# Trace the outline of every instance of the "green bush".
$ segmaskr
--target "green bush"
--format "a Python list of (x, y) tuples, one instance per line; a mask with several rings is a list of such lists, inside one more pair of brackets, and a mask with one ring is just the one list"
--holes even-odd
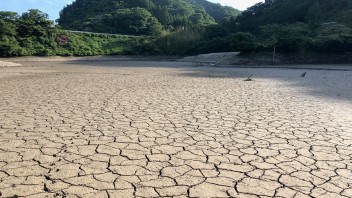
[(153, 46), (155, 47), (158, 54), (175, 55), (184, 55), (189, 53), (190, 49), (193, 49), (196, 44), (201, 40), (201, 34), (200, 30), (188, 28), (184, 28), (186, 29), (180, 29), (174, 32), (158, 37), (155, 41)]
[(229, 34), (229, 30), (227, 29), (223, 26), (219, 24), (214, 24), (206, 26), (203, 34), (205, 39), (210, 39), (214, 38), (223, 37), (227, 36)]
[(275, 45), (277, 51), (288, 53), (304, 52), (309, 50), (312, 42), (312, 37), (313, 35), (311, 31), (309, 25), (301, 23), (286, 25), (273, 24), (261, 26), (257, 39), (258, 46), (258, 50), (271, 51)]
[(227, 52), (232, 51), (231, 44), (230, 46), (231, 40), (232, 37), (227, 36), (229, 37), (224, 37), (220, 38), (220, 37), (212, 39), (208, 41), (202, 41), (198, 43), (196, 47), (192, 50), (190, 51), (194, 54), (203, 54), (208, 53), (223, 52)]
[(249, 52), (254, 51), (256, 48), (255, 36), (250, 33), (246, 32), (239, 32), (231, 36), (231, 43), (230, 43), (232, 51)]
[(343, 25), (330, 25), (332, 26), (323, 27), (319, 30), (318, 35), (314, 38), (313, 47), (315, 51), (322, 52), (352, 52), (352, 29)]

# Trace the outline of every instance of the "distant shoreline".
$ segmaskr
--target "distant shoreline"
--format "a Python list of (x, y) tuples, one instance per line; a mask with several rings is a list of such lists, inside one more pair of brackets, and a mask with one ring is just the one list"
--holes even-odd
[(215, 66), (222, 65), (239, 66), (244, 65), (249, 66), (272, 65), (299, 65), (330, 64), (352, 64), (352, 53), (347, 53), (339, 54), (341, 53), (329, 54), (310, 54), (306, 55), (300, 54), (277, 54), (273, 62), (272, 54), (268, 52), (263, 53), (261, 52), (250, 54), (246, 54), (242, 55), (238, 52), (222, 52), (218, 53), (202, 54), (191, 56), (179, 56), (157, 55), (117, 55), (107, 56), (103, 55), (97, 56), (32, 56), (10, 57), (0, 57), (0, 61), (20, 62), (49, 62), (72, 61), (167, 61), (190, 62), (194, 63), (200, 66)]
[[(320, 63), (313, 63), (309, 64), (299, 63), (291, 64), (277, 63), (273, 64), (268, 61), (253, 60), (240, 58), (233, 58), (231, 53), (216, 53), (212, 54), (208, 54), (188, 57), (170, 56), (94, 56), (72, 57), (74, 56), (66, 57), (55, 56), (47, 57), (22, 57), (0, 58), (0, 67), (11, 67), (28, 66), (43, 65), (47, 63), (54, 62), (78, 63), (80, 65), (90, 65), (93, 63), (101, 62), (99, 65), (108, 66), (121, 65), (113, 62), (124, 62), (129, 66), (143, 66), (144, 64), (149, 67), (153, 65), (153, 63), (157, 65), (171, 66), (201, 67), (224, 68), (267, 68), (290, 69), (320, 70), (345, 71), (352, 71), (352, 63), (328, 63), (324, 64)], [(141, 62), (135, 64), (132, 62)]]
[(34, 56), (12, 57), (4, 57), (0, 58), (0, 61), (5, 61), (24, 62), (51, 62), (72, 61), (176, 61), (183, 57), (177, 56), (152, 56), (130, 55), (119, 55), (117, 56)]

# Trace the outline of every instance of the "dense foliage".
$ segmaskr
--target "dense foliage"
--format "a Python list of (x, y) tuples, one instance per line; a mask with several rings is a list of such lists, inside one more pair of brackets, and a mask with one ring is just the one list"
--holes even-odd
[(60, 14), (59, 24), (66, 29), (98, 32), (143, 35), (147, 34), (152, 35), (157, 35), (163, 30), (171, 31), (183, 27), (200, 27), (205, 25), (223, 21), (232, 17), (236, 17), (240, 12), (230, 7), (224, 7), (219, 4), (212, 3), (205, 0), (98, 0), (75, 0), (72, 4), (65, 7)]
[(245, 52), (254, 51), (273, 51), (274, 47), (278, 52), (285, 53), (323, 53), (352, 52), (352, 0), (266, 0), (265, 3), (259, 3), (249, 8), (236, 18), (225, 21), (220, 25), (222, 29), (227, 29), (227, 34), (221, 36), (216, 29), (209, 29), (205, 33), (204, 37), (207, 41), (207, 45), (200, 44), (201, 51), (207, 51), (212, 52), (214, 48), (221, 48), (218, 41), (223, 41), (223, 49), (228, 49)]
[(256, 42), (254, 47), (258, 50), (271, 50), (275, 45), (279, 51), (287, 53), (327, 52), (352, 52), (352, 0), (267, 0), (266, 3), (260, 3), (243, 12), (241, 16), (224, 24), (232, 32), (246, 31), (256, 35)]
[(147, 37), (114, 36), (115, 37), (101, 35), (79, 34), (63, 31), (53, 25), (53, 22), (49, 20), (47, 15), (38, 10), (31, 10), (18, 17), (17, 13), (9, 12), (0, 12), (0, 56), (28, 56), (35, 55), (39, 56), (58, 55), (66, 56), (71, 55), (81, 56), (94, 55), (136, 54), (141, 53), (141, 45)]
[(336, 22), (345, 25), (352, 25), (352, 0), (267, 0), (266, 3), (259, 3), (243, 12), (241, 16), (229, 22), (227, 27), (233, 31), (249, 31), (258, 30), (260, 26), (271, 24), (286, 24), (303, 23), (311, 25), (312, 27), (317, 26), (323, 23)]

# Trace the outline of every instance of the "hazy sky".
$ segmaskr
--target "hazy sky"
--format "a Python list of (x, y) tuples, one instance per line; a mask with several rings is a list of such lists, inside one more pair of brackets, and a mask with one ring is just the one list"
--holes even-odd
[[(54, 20), (58, 18), (59, 16), (59, 11), (66, 5), (72, 2), (74, 0), (0, 0), (0, 11), (12, 11), (16, 12), (21, 13), (28, 11), (30, 9), (38, 9), (44, 12), (49, 14), (50, 19)], [(259, 2), (261, 2), (264, 0), (210, 0), (208, 1), (219, 3), (223, 5), (226, 5), (234, 7), (240, 10), (244, 10), (248, 7), (253, 5)]]
[(231, 6), (240, 10), (244, 10), (249, 7), (256, 4), (256, 3), (260, 2), (264, 2), (264, 0), (207, 0), (209, 1), (219, 3), (223, 5), (226, 5)]

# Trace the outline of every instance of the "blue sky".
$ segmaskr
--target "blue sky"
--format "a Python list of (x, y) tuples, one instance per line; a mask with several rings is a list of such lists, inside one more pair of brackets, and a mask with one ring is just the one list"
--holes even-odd
[[(0, 0), (0, 11), (12, 11), (16, 12), (21, 13), (28, 11), (30, 9), (38, 9), (44, 12), (49, 14), (50, 19), (54, 20), (58, 18), (59, 16), (59, 12), (65, 5), (70, 4), (70, 3), (75, 0)], [(210, 0), (208, 1), (219, 3), (223, 5), (226, 5), (234, 7), (241, 10), (245, 10), (246, 8), (264, 0)]]

